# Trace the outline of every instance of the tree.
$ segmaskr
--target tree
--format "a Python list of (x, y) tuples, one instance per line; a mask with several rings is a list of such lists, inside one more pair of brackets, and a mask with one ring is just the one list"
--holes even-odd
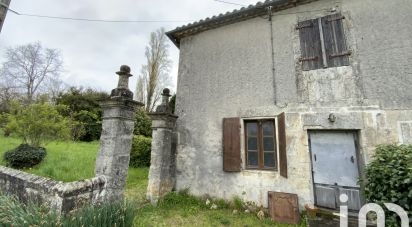
[(138, 99), (144, 100), (147, 112), (153, 111), (156, 104), (160, 98), (161, 92), (164, 87), (168, 82), (169, 73), (171, 62), (169, 56), (167, 40), (164, 27), (150, 34), (150, 40), (145, 52), (146, 60), (146, 64), (142, 65), (141, 75), (138, 80), (136, 88), (136, 95)]
[(37, 147), (49, 140), (62, 139), (68, 139), (70, 134), (69, 125), (69, 120), (58, 113), (63, 109), (67, 107), (63, 106), (54, 106), (47, 103), (41, 104), (35, 104), (24, 106), (16, 102), (12, 104), (11, 112), (8, 116), (8, 122), (6, 126), (7, 130), (23, 139), (23, 143), (27, 143), (33, 146)]
[(109, 98), (109, 94), (102, 92), (96, 91), (92, 89), (85, 89), (81, 88), (71, 87), (66, 92), (60, 93), (55, 102), (59, 105), (64, 105), (68, 107), (67, 111), (61, 114), (68, 117), (72, 120), (72, 137), (74, 140), (89, 141), (98, 140), (101, 132), (102, 110), (99, 104), (99, 100), (104, 100)]
[(27, 104), (31, 104), (38, 94), (45, 91), (50, 87), (49, 85), (59, 83), (59, 76), (63, 68), (63, 63), (61, 55), (59, 51), (55, 49), (43, 48), (40, 42), (37, 42), (6, 49), (5, 57), (6, 61), (2, 65), (1, 73), (2, 81), (8, 81), (8, 85), (2, 84), (2, 85), (13, 89), (17, 92), (24, 95), (24, 100)]

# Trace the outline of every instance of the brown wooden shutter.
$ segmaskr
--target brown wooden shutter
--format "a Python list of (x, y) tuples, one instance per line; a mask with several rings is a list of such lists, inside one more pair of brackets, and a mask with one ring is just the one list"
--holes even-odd
[(240, 139), (240, 118), (224, 118), (223, 121), (223, 170), (227, 172), (241, 172), (241, 162)]
[(279, 169), (280, 175), (286, 178), (288, 177), (287, 170), (287, 159), (286, 140), (286, 124), (285, 113), (281, 113), (278, 117), (278, 129), (279, 149)]
[(322, 49), (319, 29), (318, 20), (314, 18), (314, 20), (303, 21), (298, 23), (297, 29), (299, 30), (301, 50), (301, 56), (300, 60), (302, 63), (302, 68), (304, 71), (318, 69), (323, 68)]
[(343, 25), (343, 21), (344, 17), (339, 13), (338, 14), (330, 15), (322, 18), (322, 26), (324, 38), (325, 49), (328, 67), (334, 67), (345, 66), (349, 65), (349, 57), (350, 53), (347, 47), (346, 42)]

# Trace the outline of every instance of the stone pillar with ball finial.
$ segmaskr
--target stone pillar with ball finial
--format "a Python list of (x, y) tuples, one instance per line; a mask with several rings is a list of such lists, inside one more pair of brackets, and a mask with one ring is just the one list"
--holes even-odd
[(176, 138), (174, 130), (177, 116), (173, 115), (172, 111), (169, 105), (170, 91), (169, 89), (165, 88), (162, 94), (162, 102), (156, 109), (156, 111), (149, 114), (152, 119), (152, 136), (151, 159), (151, 163), (149, 173), (149, 179), (147, 193), (147, 197), (152, 204), (156, 204), (159, 198), (172, 191), (175, 185), (175, 160)]
[(133, 137), (135, 114), (135, 109), (143, 104), (133, 100), (133, 93), (129, 90), (128, 85), (129, 77), (131, 77), (130, 66), (122, 65), (116, 74), (119, 75), (119, 79), (117, 88), (113, 89), (109, 99), (101, 102), (103, 111), (102, 122), (102, 129), (99, 152), (96, 160), (95, 175), (105, 178), (106, 184), (103, 201), (119, 201), (123, 199), (128, 171), (130, 155)]

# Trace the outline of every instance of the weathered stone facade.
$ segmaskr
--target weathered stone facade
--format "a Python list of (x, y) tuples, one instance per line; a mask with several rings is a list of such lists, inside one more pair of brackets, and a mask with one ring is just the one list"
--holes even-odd
[[(267, 206), (267, 191), (274, 191), (294, 193), (298, 194), (300, 206), (314, 203), (313, 183), (308, 138), (308, 130), (355, 130), (359, 136), (360, 170), (369, 161), (376, 145), (387, 143), (411, 143), (412, 99), (411, 63), (412, 55), (412, 24), (403, 22), (412, 20), (412, 2), (400, 0), (393, 1), (377, 0), (346, 0), (339, 2), (327, 0), (319, 0), (272, 14), (272, 23), (265, 17), (258, 17), (212, 29), (194, 35), (183, 37), (180, 41), (180, 58), (176, 107), (178, 139), (176, 161), (176, 190), (188, 188), (195, 195), (207, 195), (228, 199), (239, 196), (248, 201), (253, 201), (260, 205)], [(245, 164), (245, 143), (242, 129), (242, 171), (238, 173), (227, 173), (222, 170), (222, 118), (240, 117), (242, 121), (247, 119), (274, 118), (282, 112), (286, 113), (286, 122), (288, 178), (281, 177), (277, 171), (247, 170)], [(303, 71), (299, 59), (301, 55), (300, 51), (299, 32), (296, 28), (298, 21), (326, 16), (334, 12), (340, 12), (346, 17), (343, 21), (347, 44), (352, 53), (349, 66)], [(333, 123), (327, 119), (332, 112), (337, 117)], [(272, 62), (272, 44), (274, 57)]]

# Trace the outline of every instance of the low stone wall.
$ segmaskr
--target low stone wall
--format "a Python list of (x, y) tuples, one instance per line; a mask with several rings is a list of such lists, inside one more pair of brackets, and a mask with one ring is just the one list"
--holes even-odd
[(0, 192), (14, 195), (23, 202), (33, 201), (34, 200), (46, 205), (58, 213), (71, 211), (81, 207), (86, 204), (95, 204), (103, 201), (106, 189), (105, 191), (106, 182), (103, 177), (97, 177), (80, 181), (66, 183), (27, 173), (17, 170), (1, 166), (0, 167)]

